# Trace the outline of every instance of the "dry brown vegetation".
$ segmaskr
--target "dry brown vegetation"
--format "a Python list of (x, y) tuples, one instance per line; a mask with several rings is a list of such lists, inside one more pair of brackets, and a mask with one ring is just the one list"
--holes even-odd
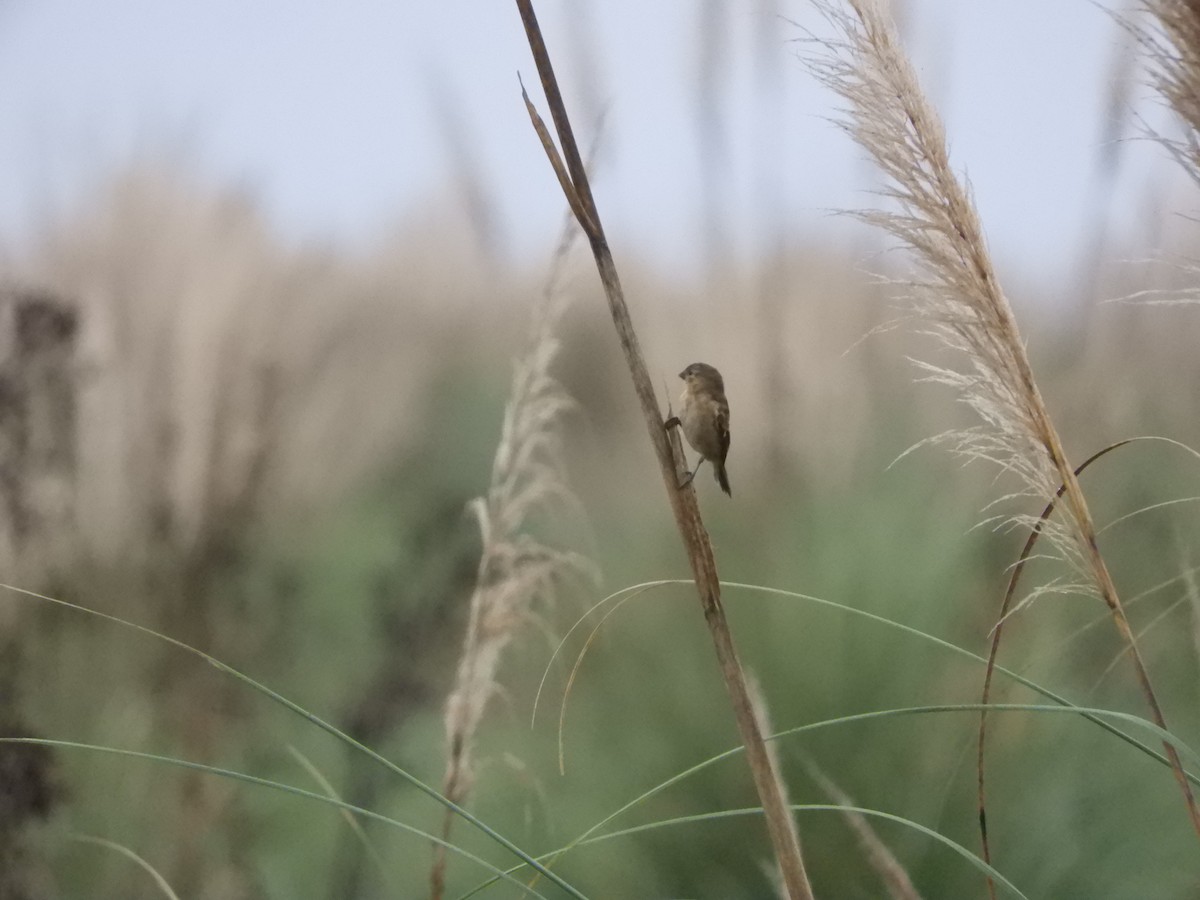
[[(483, 380), (482, 393), (497, 403), (523, 328), (527, 298), (540, 292), (544, 273), (492, 268), (481, 316), (468, 303), (482, 292), (469, 246), (447, 255), (409, 254), (409, 266), (280, 244), (249, 202), (197, 183), (185, 175), (148, 168), (118, 175), (103, 192), (48, 233), (41, 248), (10, 271), (11, 283), (39, 285), (80, 303), (78, 485), (72, 566), (44, 587), (192, 641), (228, 662), (288, 670), (286, 641), (313, 615), (297, 603), (287, 568), (276, 572), (268, 593), (236, 588), (238, 567), (264, 536), (304, 521), (317, 528), (357, 484), (396, 459), (419, 458), (423, 432), (438, 433), (437, 385), (448, 364)], [(758, 279), (754, 270), (716, 271), (712, 288), (699, 295), (634, 266), (627, 277), (630, 296), (657, 300), (639, 305), (639, 320), (651, 360), (688, 359), (704, 341), (689, 311), (699, 306), (722, 335), (722, 361), (736, 406), (738, 430), (732, 461), (754, 505), (767, 511), (779, 477), (753, 463), (753, 448), (774, 437), (784, 449), (785, 479), (821, 495), (852, 494), (864, 471), (887, 463), (919, 438), (957, 423), (942, 399), (913, 390), (904, 358), (920, 341), (895, 330), (859, 340), (895, 315), (885, 291), (850, 258), (812, 248), (787, 247), (783, 267), (768, 259), (760, 265), (784, 273), (777, 337), (787, 348), (779, 393), (757, 380), (759, 331), (729, 299), (752, 295)], [(1031, 352), (1047, 362), (1047, 393), (1080, 452), (1132, 433), (1162, 432), (1197, 443), (1186, 395), (1146, 386), (1200, 378), (1190, 336), (1155, 309), (1109, 306), (1091, 309), (1060, 336), (1035, 337)], [(199, 679), (169, 653), (108, 659), (109, 633), (87, 633), (56, 616), (38, 629), (42, 677), (104, 682), (148, 716), (140, 725), (185, 756), (211, 760), (249, 742), (254, 715), (211, 673)], [(579, 295), (563, 326), (559, 375), (582, 410), (569, 424), (567, 457), (586, 506), (606, 508), (623, 497), (632, 503), (652, 485), (590, 274), (576, 254), (568, 264), (567, 291)], [(406, 648), (407, 674), (381, 682), (380, 690), (406, 692), (402, 715), (363, 712), (384, 736), (421, 708), (434, 709), (444, 676), (412, 675), (426, 664), (444, 666), (464, 620), (450, 608), (428, 622), (428, 642)], [(223, 884), (233, 897), (248, 862), (210, 845), (188, 853), (138, 844), (176, 884)], [(193, 784), (164, 806), (192, 811), (165, 829), (220, 831), (238, 816), (236, 792)], [(117, 719), (82, 698), (67, 705), (75, 736), (128, 745), (129, 713)], [(959, 505), (978, 512), (991, 490), (970, 469), (954, 477)], [(470, 524), (452, 509), (436, 528), (459, 534)], [(986, 630), (991, 612), (986, 600), (965, 614)], [(73, 662), (57, 667), (51, 647), (66, 639)], [(368, 698), (334, 694), (331, 701), (366, 710)], [(360, 610), (395, 602), (387, 591)], [(413, 608), (399, 620), (415, 623), (428, 614)], [(156, 705), (167, 695), (182, 715)]]
[[(552, 818), (597, 820), (625, 796), (731, 742), (712, 673), (695, 662), (706, 648), (681, 607), (657, 608), (601, 649), (590, 692), (578, 687), (567, 742), (598, 799), (537, 757), (554, 737), (512, 735), (549, 651), (544, 638), (518, 634), (531, 608), (497, 589), (497, 569), (539, 589), (564, 558), (518, 536), (528, 507), (571, 484), (592, 521), (611, 587), (684, 570), (660, 509), (661, 494), (591, 263), (579, 247), (546, 265), (508, 262), (453, 216), (415, 220), (369, 251), (287, 244), (249, 198), (168, 166), (138, 163), (49, 225), (30, 250), (7, 250), (2, 278), (21, 296), (50, 298), (78, 320), (68, 372), (75, 386), (70, 454), (0, 446), (0, 467), (25, 473), (4, 533), (8, 580), (154, 627), (291, 692), (365, 742), (445, 781), (447, 795), (461, 802), (480, 758), (493, 783), (470, 801), (551, 849), (574, 834)], [(1016, 521), (1027, 523), (1072, 463), (1119, 439), (1152, 432), (1200, 447), (1193, 384), (1200, 383), (1193, 308), (1097, 304), (1092, 284), (1108, 296), (1195, 287), (1189, 269), (1117, 262), (1195, 247), (1194, 225), (1166, 210), (1155, 246), (1111, 247), (1098, 278), (1080, 278), (1079, 296), (1003, 296), (970, 204), (923, 105), (889, 109), (899, 45), (863, 0), (864, 53), (887, 49), (876, 71), (825, 69), (832, 78), (863, 78), (865, 117), (890, 121), (893, 131), (864, 134), (899, 185), (900, 217), (875, 218), (926, 256), (917, 280), (889, 258), (886, 284), (863, 272), (862, 252), (781, 237), (761, 258), (714, 260), (702, 283), (685, 283), (616, 252), (655, 391), (674, 395), (680, 363), (706, 357), (724, 372), (737, 425), (730, 462), (739, 486), (738, 506), (703, 504), (727, 578), (833, 593), (849, 605), (892, 613), (979, 650), (992, 626), (1018, 536), (966, 534), (999, 492), (1029, 490)], [(127, 761), (92, 766), (66, 751), (0, 758), (0, 780), (20, 772), (29, 834), (0, 833), (0, 857), (34, 900), (89, 877), (99, 896), (124, 896), (128, 862), (65, 850), (64, 830), (103, 832), (153, 861), (182, 896), (288, 896), (300, 881), (317, 896), (374, 896), (368, 856), (341, 827), (256, 802), (232, 784), (196, 773), (170, 778)], [(0, 598), (5, 697), (0, 733), (52, 735), (301, 778), (274, 758), (281, 744), (299, 738), (223, 675), (162, 647), (17, 596)], [(737, 607), (781, 727), (883, 703), (877, 695), (915, 683), (909, 702), (970, 701), (981, 675), (857, 645), (792, 608)], [(1148, 797), (1149, 842), (1170, 845), (1187, 823), (1165, 770), (1095, 764), (1096, 793), (1069, 793), (1064, 772), (1036, 776), (1037, 725), (1003, 718), (992, 731), (998, 783), (989, 811), (1007, 828), (1006, 863), (1035, 880), (1053, 865), (1010, 840), (1017, 827), (1100, 802), (1111, 778), (1123, 804)], [(1194, 564), (1194, 518), (1101, 538), (1139, 638), (1181, 735), (1195, 733), (1194, 610), (1162, 624), (1141, 592)], [(869, 736), (803, 747), (831, 778), (817, 781), (833, 796), (880, 804), (947, 776), (967, 730), (924, 742), (910, 759)], [(1008, 653), (1073, 687), (1104, 684), (1114, 707), (1141, 708), (1106, 664), (1125, 651), (1114, 638), (1073, 644), (1083, 605), (1045, 596), (1012, 621)], [(907, 327), (888, 328), (912, 290), (924, 291), (933, 330), (979, 363), (935, 371), (997, 430), (962, 448), (1026, 474), (1025, 484), (1000, 489), (980, 466), (959, 468), (927, 449), (885, 468), (918, 440), (977, 423), (949, 392), (914, 386), (908, 357), (941, 352)], [(1064, 546), (1087, 569), (1093, 529), (1137, 506), (1185, 495), (1195, 473), (1147, 449), (1090, 475)], [(685, 893), (728, 838), (663, 848), (651, 836), (579, 870), (595, 892)], [(513, 365), (551, 264), (570, 308), (518, 371), (517, 392), (552, 399), (541, 411), (557, 421), (560, 383), (579, 405), (550, 446), (541, 419), (502, 418)], [(356, 805), (393, 810), (435, 832), (444, 821), (340, 752), (315, 750), (323, 769)], [(851, 826), (898, 897), (942, 873), (915, 844), (873, 836), (857, 818)], [(874, 884), (850, 838), (814, 820), (815, 896), (835, 897), (834, 876)], [(526, 494), (508, 451), (553, 455), (552, 478)], [(428, 845), (394, 851), (404, 890), (426, 881)], [(973, 811), (949, 800), (939, 810), (913, 804), (969, 843)], [(745, 805), (748, 787), (732, 775), (696, 790), (726, 807)], [(1190, 35), (1190, 4), (1162, 2), (1168, 38)], [(42, 519), (36, 538), (14, 536), (12, 511), (23, 504)], [(805, 781), (783, 742), (777, 766), (802, 801)], [(1166, 56), (1164, 94), (1188, 97), (1190, 73), (1173, 71)], [(1127, 826), (1115, 821), (1088, 845), (1095, 856)], [(531, 761), (519, 779), (506, 754), (519, 740)], [(464, 511), (471, 497), (482, 497), (483, 540)], [(566, 630), (574, 615), (542, 608), (548, 630)], [(1058, 881), (1105, 874), (1094, 858)], [(461, 751), (446, 764), (441, 733), (445, 698), (449, 744)], [(921, 580), (949, 558), (946, 582)], [(762, 841), (743, 846), (751, 871)], [(1065, 572), (1042, 559), (1046, 580)]]

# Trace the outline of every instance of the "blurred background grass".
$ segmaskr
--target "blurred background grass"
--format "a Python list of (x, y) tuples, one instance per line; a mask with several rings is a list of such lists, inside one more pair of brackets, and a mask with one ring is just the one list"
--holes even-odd
[[(140, 170), (122, 174), (75, 219), (62, 222), (18, 276), (80, 302), (78, 486), (69, 553), (49, 578), (51, 592), (191, 641), (344, 728), (433, 784), (444, 764), (440, 718), (463, 630), (480, 544), (464, 504), (486, 489), (512, 362), (545, 273), (490, 266), (448, 233), (441, 253), (390, 269), (391, 251), (356, 261), (279, 246), (249, 204), (179, 173)], [(643, 265), (625, 271), (644, 339), (669, 388), (708, 328), (705, 355), (725, 371), (735, 424), (729, 502), (704, 478), (699, 488), (725, 579), (794, 589), (883, 615), (982, 652), (1021, 536), (973, 528), (1000, 486), (933, 447), (894, 460), (917, 440), (963, 421), (944, 395), (912, 385), (913, 338), (901, 329), (856, 340), (891, 315), (882, 289), (835, 250), (787, 248), (794, 275), (778, 289), (780, 330), (765, 336), (752, 315), (754, 273), (723, 277), (712, 294), (691, 292)], [(666, 588), (638, 598), (607, 624), (582, 669), (565, 718), (566, 776), (557, 775), (555, 722), (566, 669), (554, 668), (536, 728), (527, 719), (554, 641), (529, 632), (509, 658), (482, 744), (475, 810), (524, 847), (556, 847), (642, 790), (736, 741), (695, 601), (684, 588)], [(26, 712), (39, 734), (183, 756), (315, 788), (285, 748), (299, 747), (349, 800), (433, 829), (437, 809), (320, 733), (181, 652), (112, 625), (11, 595), (4, 605), (21, 607)], [(69, 831), (100, 835), (131, 847), (198, 896), (384, 896), (389, 890), (336, 813), (313, 804), (129, 760), (60, 753), (63, 800), (40, 837), (62, 896), (155, 896), (124, 858), (64, 840)], [(1186, 896), (1197, 876), (1188, 828), (1168, 774), (1090, 726), (1066, 718), (1003, 715), (994, 726), (991, 816), (1002, 870), (1037, 897)], [(568, 423), (568, 463), (589, 524), (571, 540), (599, 563), (607, 590), (687, 572), (587, 259), (573, 258), (559, 376), (581, 406)], [(797, 600), (730, 591), (729, 610), (747, 662), (762, 678), (777, 727), (895, 706), (976, 701), (982, 671), (914, 638)], [(1154, 433), (1200, 444), (1185, 385), (1198, 383), (1189, 309), (1087, 305), (1067, 322), (1046, 319), (1033, 296), (1022, 308), (1053, 411), (1063, 417), (1075, 459), (1123, 436)], [(809, 753), (859, 802), (920, 820), (974, 847), (972, 715), (954, 714), (846, 725), (788, 741), (783, 748), (795, 802), (823, 802), (794, 755)], [(667, 830), (573, 852), (562, 872), (605, 896), (764, 896), (759, 827), (736, 821)], [(1118, 647), (1097, 603), (1050, 596), (1016, 618), (1002, 660), (1083, 702), (1141, 711), (1126, 670), (1099, 679)], [(1179, 582), (1132, 606), (1136, 623), (1156, 622), (1144, 643), (1178, 733), (1196, 734), (1196, 605), (1188, 601)], [(1085, 477), (1102, 522), (1155, 502), (1197, 494), (1196, 462), (1174, 446), (1147, 444), (1121, 449)], [(1106, 537), (1105, 547), (1127, 598), (1194, 565), (1196, 513), (1186, 503), (1121, 522)], [(878, 896), (877, 884), (836, 816), (812, 813), (800, 819), (815, 884), (835, 896)], [(624, 824), (745, 805), (751, 796), (742, 767), (732, 760), (655, 799)], [(879, 826), (929, 897), (974, 896), (979, 876), (919, 835)], [(419, 893), (430, 853), (425, 843), (368, 825), (397, 896)], [(561, 635), (598, 594), (565, 598), (547, 625)], [(763, 378), (764, 340), (777, 340), (780, 371)], [(452, 862), (451, 887), (474, 884), (479, 874)], [(455, 838), (495, 859), (496, 851), (464, 828)], [(1029, 693), (1003, 688), (1000, 699), (1031, 701)]]
[[(14, 291), (45, 291), (78, 310), (77, 429), (67, 514), (9, 561), (12, 582), (138, 622), (195, 645), (283, 693), (435, 785), (445, 764), (441, 718), (462, 639), (481, 543), (465, 504), (486, 491), (513, 363), (552, 263), (520, 264), (491, 252), (478, 219), (418, 216), (372, 246), (314, 246), (283, 237), (251, 196), (175, 163), (136, 159), (5, 253), (0, 274)], [(698, 488), (724, 579), (786, 588), (887, 616), (982, 654), (1022, 535), (975, 527), (1005, 483), (932, 447), (895, 459), (923, 438), (971, 422), (945, 393), (915, 385), (907, 356), (930, 351), (902, 325), (862, 338), (895, 318), (892, 293), (865, 270), (896, 272), (866, 234), (853, 243), (783, 235), (746, 257), (712, 257), (705, 272), (682, 272), (628, 246), (617, 257), (649, 361), (672, 397), (681, 367), (700, 358), (723, 370), (733, 411), (732, 502), (704, 475)], [(587, 520), (559, 526), (562, 540), (593, 557), (604, 577), (598, 592), (569, 595), (510, 652), (484, 733), (471, 809), (525, 849), (556, 848), (638, 793), (737, 741), (694, 596), (679, 586), (642, 595), (607, 623), (582, 667), (565, 716), (565, 776), (557, 774), (557, 710), (578, 637), (551, 671), (536, 727), (528, 725), (534, 694), (559, 636), (604, 592), (687, 571), (589, 259), (578, 253), (567, 261), (569, 307), (556, 373), (580, 406), (568, 422), (566, 459)], [(72, 751), (55, 754), (57, 805), (29, 839), (44, 868), (32, 897), (157, 897), (157, 888), (125, 858), (68, 837), (92, 833), (131, 847), (187, 897), (418, 897), (431, 860), (428, 843), (367, 823), (381, 872), (331, 808), (162, 766)], [(297, 747), (349, 801), (436, 831), (440, 808), (320, 732), (194, 658), (131, 631), (12, 593), (0, 599), (6, 630), (18, 636), (17, 676), (24, 722), (39, 735), (192, 758), (319, 790), (287, 749)], [(989, 817), (998, 867), (1033, 898), (1194, 897), (1200, 877), (1193, 836), (1168, 772), (1090, 725), (1067, 717), (1006, 714), (993, 719)], [(1107, 246), (1080, 268), (1073, 296), (1046, 295), (1036, 272), (1013, 272), (1010, 290), (1048, 401), (1075, 461), (1120, 438), (1157, 433), (1198, 447), (1196, 309), (1100, 304), (1097, 298), (1188, 284), (1182, 271), (1120, 260), (1190, 253), (1194, 225), (1162, 213), (1163, 226), (1142, 245)], [(760, 676), (778, 729), (884, 707), (977, 701), (983, 669), (911, 636), (801, 600), (730, 590), (727, 606), (746, 662)], [(973, 714), (957, 713), (848, 724), (787, 740), (781, 748), (794, 802), (826, 802), (800, 764), (807, 754), (859, 803), (918, 820), (975, 849)], [(758, 822), (731, 820), (651, 832), (573, 851), (558, 868), (585, 892), (602, 897), (769, 897), (766, 845)], [(1013, 619), (1000, 660), (1084, 704), (1143, 711), (1119, 649), (1099, 602), (1051, 595)], [(1197, 594), (1180, 579), (1130, 605), (1175, 733), (1199, 742)], [(1197, 510), (1187, 502), (1123, 521), (1104, 535), (1105, 551), (1126, 600), (1196, 566)], [(1101, 524), (1147, 505), (1200, 494), (1196, 459), (1167, 444), (1137, 444), (1101, 461), (1083, 480)], [(837, 815), (802, 813), (799, 828), (819, 897), (880, 897), (879, 883)], [(753, 793), (736, 758), (660, 795), (617, 825), (750, 805)], [(878, 826), (927, 898), (980, 896), (982, 879), (962, 860), (910, 830)], [(482, 837), (461, 827), (454, 840), (503, 865), (510, 861)], [(452, 858), (450, 892), (474, 886), (484, 874)], [(1004, 683), (996, 700), (1037, 701)], [(1060, 573), (1034, 566), (1028, 586)]]

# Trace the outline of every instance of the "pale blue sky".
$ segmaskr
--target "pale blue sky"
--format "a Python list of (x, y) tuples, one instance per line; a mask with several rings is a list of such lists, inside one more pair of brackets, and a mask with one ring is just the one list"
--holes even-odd
[[(413, 209), (460, 201), (448, 134), (456, 131), (495, 196), (499, 248), (524, 259), (547, 251), (560, 219), (562, 201), (523, 111), (515, 73), (537, 83), (514, 4), (505, 0), (344, 0), (340, 3), (274, 0), (105, 0), (0, 0), (0, 236), (16, 241), (54, 205), (69, 205), (88, 184), (128, 159), (173, 148), (209, 177), (253, 188), (282, 233), (354, 244), (379, 236)], [(874, 176), (857, 149), (826, 121), (836, 105), (796, 60), (798, 29), (764, 10), (813, 24), (807, 0), (728, 0), (724, 5), (729, 67), (719, 71), (719, 118), (728, 153), (714, 165), (718, 193), (703, 190), (696, 96), (700, 0), (542, 0), (537, 7), (579, 121), (591, 104), (608, 103), (607, 143), (597, 193), (613, 243), (669, 266), (687, 266), (702, 243), (704, 210), (718, 211), (722, 245), (746, 253), (777, 227), (803, 234), (851, 227), (824, 210), (861, 205)], [(1076, 259), (1095, 209), (1089, 192), (1104, 136), (1104, 111), (1119, 33), (1103, 8), (1090, 0), (909, 0), (908, 40), (915, 60), (946, 121), (956, 166), (968, 170), (994, 251), (1003, 266), (1022, 266), (1025, 276), (1059, 279)], [(1119, 191), (1114, 198), (1118, 233), (1143, 230), (1146, 188), (1172, 169), (1162, 152), (1144, 143), (1125, 144)], [(770, 34), (764, 55), (753, 37), (764, 23)], [(1139, 109), (1155, 117), (1146, 89), (1138, 88)], [(756, 81), (760, 62), (770, 87)]]

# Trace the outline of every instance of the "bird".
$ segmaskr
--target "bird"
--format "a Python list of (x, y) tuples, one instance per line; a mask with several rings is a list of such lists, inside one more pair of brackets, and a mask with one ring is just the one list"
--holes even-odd
[(690, 484), (706, 459), (712, 463), (716, 480), (727, 495), (732, 496), (725, 465), (730, 444), (729, 407), (724, 391), (724, 380), (716, 367), (703, 363), (691, 363), (679, 375), (685, 384), (681, 397), (681, 408), (678, 416), (672, 416), (665, 424), (666, 429), (679, 426), (691, 447), (700, 455), (701, 459), (679, 487), (683, 488)]

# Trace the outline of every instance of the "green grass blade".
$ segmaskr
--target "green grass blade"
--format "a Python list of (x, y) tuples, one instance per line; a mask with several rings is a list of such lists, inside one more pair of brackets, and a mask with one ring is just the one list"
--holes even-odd
[[(1030, 900), (1025, 894), (998, 871), (962, 845), (929, 827), (904, 817), (878, 810), (850, 805), (828, 804), (792, 804), (790, 808), (796, 812), (822, 811), (853, 812), (898, 823), (917, 831), (949, 848), (972, 864), (977, 869), (1008, 889), (1014, 896), (1023, 900)], [(745, 808), (679, 817), (644, 824), (595, 836), (583, 843), (590, 844), (614, 838), (633, 835), (663, 828), (751, 815), (761, 815), (761, 808)]]
[[(341, 810), (344, 820), (355, 836), (363, 851), (372, 862), (382, 881), (393, 895), (397, 892), (383, 859), (373, 844), (359, 820), (349, 810)], [(339, 801), (343, 800), (331, 783), (317, 767), (297, 748), (289, 743), (287, 751), (318, 785), (327, 797)]]
[(578, 900), (587, 900), (583, 894), (548, 869), (544, 869), (536, 859), (466, 810), (442, 795), (438, 791), (334, 726), (275, 691), (206, 653), (183, 642), (138, 624), (77, 604), (10, 585), (0, 583), (0, 588), (102, 619), (153, 637), (194, 655), (265, 696), (383, 766), (389, 771), (465, 820)]
[[(1093, 721), (1110, 718), (1142, 728), (1163, 740), (1169, 740), (1185, 756), (1200, 766), (1200, 755), (1173, 735), (1149, 721), (1128, 713), (1110, 710), (1058, 705), (1020, 704), (987, 704), (988, 713), (1023, 712), (1077, 716)], [(736, 757), (745, 748), (737, 746), (708, 758), (676, 774), (643, 792), (610, 814), (563, 847), (541, 857), (550, 866), (560, 857), (575, 848), (593, 842), (601, 829), (614, 820), (669, 788), (718, 763)], [(765, 737), (769, 742), (831, 727), (912, 715), (951, 713), (977, 713), (985, 708), (985, 704), (968, 703), (894, 708), (852, 714), (789, 728)], [(498, 880), (493, 876), (458, 899), (465, 900)], [(1189, 781), (1200, 786), (1200, 777), (1188, 772)], [(522, 865), (507, 869), (509, 874), (521, 870)]]
[[(1080, 707), (1060, 695), (1005, 667), (995, 666), (997, 671), (1058, 705), (1052, 706), (1025, 704), (987, 705), (989, 711), (1013, 711), (1063, 713), (1081, 716), (1163, 764), (1169, 765), (1165, 755), (1118, 728), (1106, 719), (1127, 722), (1148, 731), (1163, 740), (1168, 740), (1195, 763), (1200, 763), (1200, 757), (1172, 734), (1139, 717), (1115, 711)], [(723, 587), (766, 593), (801, 600), (860, 617), (932, 643), (981, 665), (986, 665), (986, 658), (950, 642), (900, 622), (838, 602), (787, 590), (733, 582), (722, 582)], [(559, 850), (539, 858), (550, 860), (549, 866), (561, 855), (590, 839), (597, 831), (616, 818), (659, 793), (711, 765), (736, 755), (742, 748), (736, 747), (701, 762), (653, 787), (616, 810)], [(814, 723), (783, 731), (771, 736), (771, 740), (823, 727), (897, 715), (968, 711), (979, 712), (985, 707), (981, 704), (957, 704), (953, 705), (935, 705), (869, 712)], [(631, 586), (615, 593), (606, 600), (624, 593), (672, 585), (691, 585), (691, 580), (675, 579), (650, 582)], [(495, 881), (494, 877), (463, 895), (459, 900), (465, 900)], [(1200, 776), (1187, 772), (1188, 781), (1200, 786)]]
[(132, 850), (116, 842), (99, 837), (81, 834), (70, 834), (69, 838), (77, 842), (91, 844), (112, 850), (128, 858), (149, 874), (162, 894), (170, 900), (179, 900), (178, 896), (163, 876), (147, 861)]
[(255, 786), (267, 788), (322, 803), (346, 812), (382, 823), (435, 843), (493, 873), (493, 881), (503, 878), (519, 888), (545, 900), (544, 896), (516, 880), (511, 873), (525, 867), (522, 865), (508, 871), (502, 871), (492, 864), (468, 851), (420, 829), (379, 813), (330, 797), (290, 785), (233, 770), (145, 752), (63, 740), (23, 737), (0, 737), (0, 743), (29, 744), (68, 750), (80, 750), (141, 760), (200, 772)]

